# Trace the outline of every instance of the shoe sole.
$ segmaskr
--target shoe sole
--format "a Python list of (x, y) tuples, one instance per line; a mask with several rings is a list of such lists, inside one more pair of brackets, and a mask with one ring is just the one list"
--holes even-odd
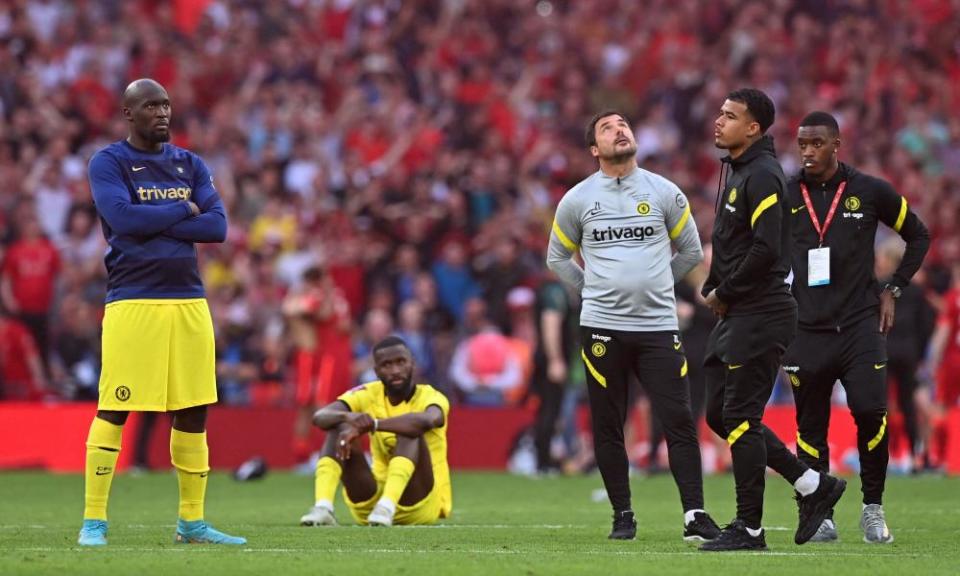
[(326, 523), (322, 522), (310, 521), (300, 520), (300, 526), (310, 527), (331, 526), (335, 526), (338, 524), (332, 523)]
[(694, 535), (692, 536), (684, 536), (683, 539), (686, 542), (697, 542), (702, 543), (707, 542), (711, 540), (699, 535)]
[(841, 478), (836, 478), (837, 482), (827, 497), (816, 510), (816, 514), (812, 518), (810, 524), (817, 527), (808, 537), (802, 538), (799, 534), (795, 535), (795, 544), (801, 545), (811, 540), (816, 533), (816, 531), (826, 518), (844, 493), (846, 488), (846, 481)]
[(769, 551), (769, 547), (765, 546), (759, 547), (739, 548), (721, 549), (699, 547), (699, 551), (706, 552), (760, 552)]
[(894, 542), (894, 538), (891, 532), (889, 539), (885, 540), (878, 541), (870, 540), (865, 536), (863, 538), (863, 542), (870, 544), (889, 544)]

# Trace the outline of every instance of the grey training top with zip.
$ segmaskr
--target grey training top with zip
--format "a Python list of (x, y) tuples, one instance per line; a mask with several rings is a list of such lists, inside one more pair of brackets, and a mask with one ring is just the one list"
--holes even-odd
[[(610, 177), (598, 171), (569, 190), (558, 205), (548, 247), (547, 266), (563, 280), (577, 288), (582, 296), (581, 325), (614, 330), (640, 332), (678, 330), (674, 285), (702, 260), (703, 255), (698, 233), (687, 199), (677, 186), (663, 177), (638, 167), (623, 178)], [(584, 269), (572, 258), (579, 248), (584, 262)], [(676, 246), (677, 253), (672, 256), (671, 243)]]

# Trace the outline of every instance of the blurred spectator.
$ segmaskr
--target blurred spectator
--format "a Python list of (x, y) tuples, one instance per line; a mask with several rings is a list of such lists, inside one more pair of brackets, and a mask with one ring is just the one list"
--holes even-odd
[(55, 292), (55, 285), (60, 269), (60, 256), (52, 242), (43, 236), (39, 222), (33, 214), (23, 214), (22, 219), (17, 223), (18, 235), (5, 254), (0, 281), (4, 308), (14, 314), (31, 332), (46, 372), (49, 343), (49, 316)]
[(350, 340), (351, 322), (348, 303), (333, 283), (332, 279), (324, 268), (313, 266), (304, 271), (301, 286), (286, 297), (283, 306), (283, 310), (294, 347), (293, 360), (296, 377), (295, 400), (299, 409), (294, 428), (294, 454), (298, 462), (306, 461), (311, 451), (308, 443), (313, 413), (319, 408), (331, 402), (341, 393), (350, 387)]
[[(906, 286), (896, 304), (894, 325), (887, 336), (887, 363), (888, 373), (893, 381), (891, 392), (893, 410), (888, 420), (889, 426), (891, 460), (904, 471), (921, 470), (927, 466), (924, 462), (926, 455), (925, 439), (919, 435), (918, 420), (929, 420), (929, 405), (924, 393), (928, 391), (920, 387), (917, 372), (934, 328), (936, 313), (923, 291), (914, 281)], [(891, 279), (903, 256), (904, 244), (900, 239), (892, 237), (882, 243), (877, 252), (876, 263), (876, 274), (881, 283)], [(902, 439), (905, 435), (907, 451), (902, 450)]]
[(356, 385), (379, 380), (374, 371), (371, 353), (374, 345), (391, 334), (395, 328), (392, 316), (386, 310), (379, 308), (373, 308), (365, 316), (361, 332), (353, 348), (352, 383)]
[(568, 361), (574, 358), (574, 349), (578, 341), (577, 331), (579, 320), (576, 306), (567, 286), (560, 281), (552, 271), (547, 271), (536, 295), (536, 317), (538, 324), (538, 338), (535, 353), (535, 369), (531, 389), (540, 398), (534, 424), (534, 441), (538, 472), (545, 473), (560, 467), (551, 452), (552, 440), (558, 429), (562, 403), (569, 381)]
[(466, 248), (460, 241), (450, 241), (443, 246), (440, 259), (434, 265), (432, 270), (436, 283), (440, 304), (459, 321), (463, 321), (465, 303), (469, 299), (479, 294), (479, 288), (468, 265)]
[(40, 356), (31, 334), (23, 324), (8, 315), (0, 308), (0, 399), (25, 401), (42, 399), (46, 391), (46, 381)]
[(398, 316), (398, 324), (397, 335), (404, 339), (411, 351), (415, 364), (415, 378), (427, 383), (435, 382), (435, 369), (433, 355), (433, 344), (430, 333), (425, 329), (425, 322), (423, 305), (416, 300), (411, 299), (401, 304)]
[(955, 261), (952, 267), (952, 286), (943, 297), (943, 303), (938, 316), (930, 347), (928, 362), (929, 370), (935, 377), (935, 413), (931, 426), (931, 449), (934, 466), (945, 466), (949, 443), (958, 440), (950, 437), (946, 411), (960, 405), (960, 261)]
[(64, 297), (60, 307), (59, 323), (53, 331), (52, 370), (54, 377), (59, 383), (59, 391), (64, 397), (79, 400), (96, 400), (98, 396), (100, 369), (100, 320), (96, 316), (94, 306), (77, 295), (69, 295)]
[(522, 364), (511, 343), (487, 317), (485, 306), (482, 300), (475, 298), (467, 303), (468, 313), (473, 322), (472, 332), (466, 335), (456, 347), (450, 367), (450, 377), (464, 402), (468, 404), (486, 406), (498, 406), (511, 404), (517, 402), (525, 389)]

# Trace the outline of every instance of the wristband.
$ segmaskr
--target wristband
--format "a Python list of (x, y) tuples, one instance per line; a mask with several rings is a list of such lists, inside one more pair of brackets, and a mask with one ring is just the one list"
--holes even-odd
[(373, 428), (372, 432), (377, 432), (378, 428), (378, 420), (377, 418), (373, 418)]

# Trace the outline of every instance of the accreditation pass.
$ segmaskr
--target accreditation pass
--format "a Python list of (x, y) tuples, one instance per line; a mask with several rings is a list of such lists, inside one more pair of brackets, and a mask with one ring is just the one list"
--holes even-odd
[(828, 285), (830, 282), (830, 251), (829, 247), (820, 247), (822, 248), (810, 249), (808, 252), (808, 286), (815, 286)]

